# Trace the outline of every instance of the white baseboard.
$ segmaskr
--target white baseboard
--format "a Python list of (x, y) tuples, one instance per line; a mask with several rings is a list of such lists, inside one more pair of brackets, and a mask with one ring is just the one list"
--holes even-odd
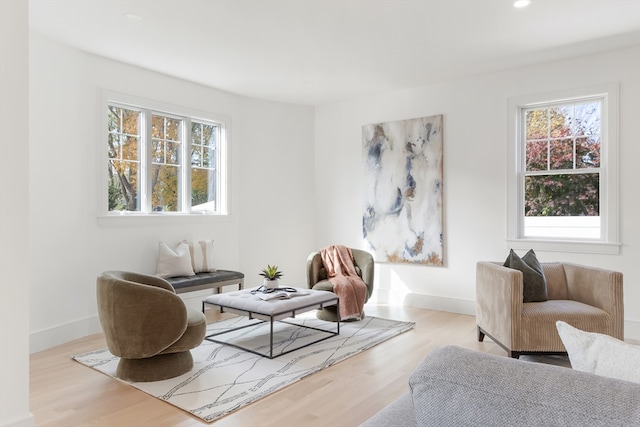
[(422, 294), (407, 294), (404, 301), (404, 305), (411, 307), (421, 308), (470, 315), (475, 316), (476, 304), (474, 300), (467, 300), (444, 297), (431, 296)]
[[(410, 293), (404, 296), (403, 305), (411, 307), (442, 311), (475, 316), (476, 305), (475, 300), (471, 300), (451, 298)], [(635, 340), (640, 341), (640, 321), (625, 320), (624, 325), (625, 339)], [(392, 300), (388, 290), (374, 290), (374, 296), (371, 298), (380, 303), (388, 303)]]
[[(103, 332), (97, 315), (92, 317), (81, 319), (65, 324), (56, 326), (30, 333), (30, 354), (41, 351), (88, 335)], [(212, 290), (197, 291), (179, 294), (187, 306), (198, 310), (202, 310), (202, 300), (212, 293)]]
[[(30, 353), (34, 353), (89, 335), (102, 332), (98, 317), (94, 316), (66, 324), (30, 333)], [(475, 301), (471, 300), (441, 297), (410, 293), (405, 296), (402, 302), (404, 306), (463, 314), (475, 316)], [(202, 300), (212, 293), (211, 289), (180, 294), (180, 296), (187, 306), (198, 310), (202, 310)], [(625, 339), (640, 341), (640, 321), (625, 320)], [(389, 303), (390, 297), (388, 290), (375, 291), (370, 302)]]
[(89, 335), (102, 332), (99, 320), (97, 316), (81, 319), (62, 325), (60, 325), (30, 333), (30, 353), (34, 353)]
[(475, 316), (475, 301), (433, 296), (421, 294), (409, 293), (403, 296), (400, 302), (387, 290), (374, 290), (374, 294), (370, 300), (372, 303), (393, 304), (400, 304), (404, 306), (463, 314)]
[(625, 320), (624, 325), (624, 331), (625, 339), (630, 339), (640, 341), (640, 321)]
[(2, 425), (2, 427), (34, 427), (35, 425), (35, 417), (30, 412), (28, 415), (18, 420), (15, 420)]

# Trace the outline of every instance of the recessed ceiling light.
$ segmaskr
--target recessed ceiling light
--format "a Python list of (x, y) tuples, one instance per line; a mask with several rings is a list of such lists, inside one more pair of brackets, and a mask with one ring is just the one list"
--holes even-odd
[(519, 8), (523, 8), (529, 5), (532, 2), (529, 0), (518, 0), (514, 2), (514, 7)]
[(125, 15), (123, 16), (128, 20), (137, 22), (142, 20), (142, 17), (139, 15), (132, 13), (123, 14)]

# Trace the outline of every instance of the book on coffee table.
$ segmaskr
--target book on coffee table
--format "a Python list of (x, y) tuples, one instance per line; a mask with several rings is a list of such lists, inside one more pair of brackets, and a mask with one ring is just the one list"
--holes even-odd
[(272, 292), (267, 293), (257, 292), (256, 296), (265, 301), (271, 300), (282, 299), (288, 299), (297, 296), (308, 295), (310, 293), (302, 290), (298, 290), (294, 292), (290, 291), (281, 290), (277, 290)]

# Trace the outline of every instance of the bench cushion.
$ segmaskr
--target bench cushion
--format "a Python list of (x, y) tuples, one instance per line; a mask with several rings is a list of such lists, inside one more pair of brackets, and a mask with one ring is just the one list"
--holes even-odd
[[(227, 270), (218, 270), (214, 272), (205, 272), (196, 274), (193, 276), (184, 276), (165, 278), (174, 288), (177, 293), (224, 286), (231, 284), (244, 283), (244, 274), (240, 272)], [(214, 284), (218, 286), (210, 286)]]

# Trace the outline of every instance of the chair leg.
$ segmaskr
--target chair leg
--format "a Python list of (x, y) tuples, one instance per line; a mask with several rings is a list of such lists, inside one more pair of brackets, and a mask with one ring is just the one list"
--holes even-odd
[[(506, 351), (508, 356), (512, 358), (519, 359), (521, 352), (517, 351), (513, 351), (498, 341), (493, 337), (490, 335), (488, 336), (499, 346)], [(487, 334), (478, 326), (477, 327), (477, 338), (479, 342), (482, 342)]]

